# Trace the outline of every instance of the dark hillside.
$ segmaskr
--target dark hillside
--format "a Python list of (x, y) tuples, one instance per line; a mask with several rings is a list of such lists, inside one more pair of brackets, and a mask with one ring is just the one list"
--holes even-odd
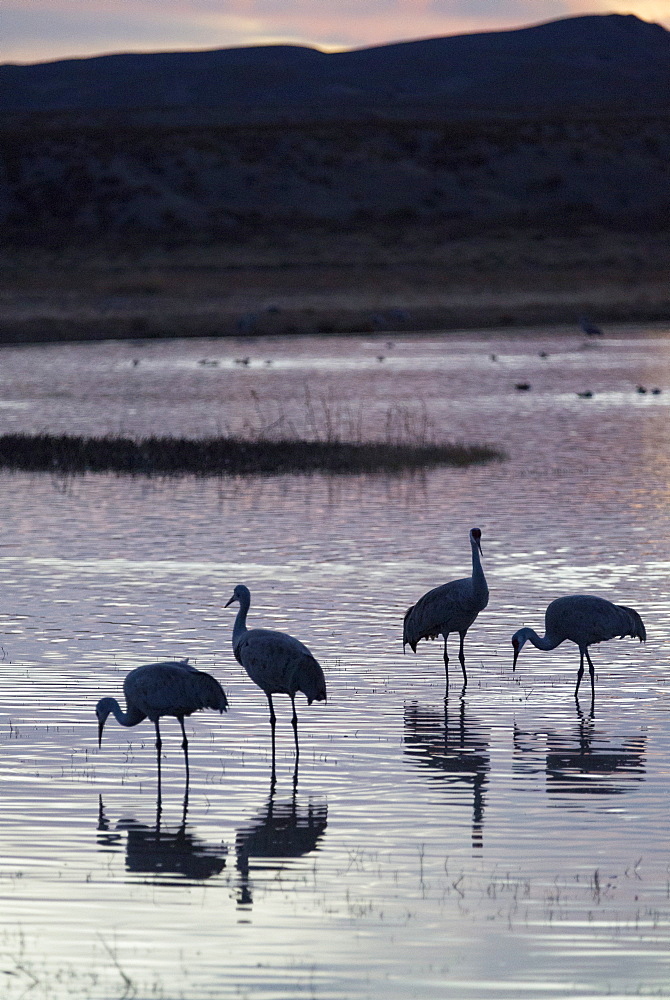
[(331, 54), (304, 47), (276, 46), (189, 53), (128, 54), (27, 66), (0, 66), (0, 342), (126, 336), (177, 336), (413, 329), (576, 321), (581, 314), (602, 321), (670, 318), (667, 275), (670, 264), (670, 32), (631, 16), (607, 15), (563, 19), (523, 30), (424, 40)]
[(34, 123), (32, 128), (6, 128), (0, 138), (0, 219), (6, 240), (32, 241), (131, 236), (138, 240), (239, 239), (252, 232), (282, 227), (394, 225), (399, 231), (411, 223), (438, 224), (466, 232), (496, 224), (559, 226), (590, 223), (619, 227), (664, 227), (670, 218), (670, 116), (614, 118), (590, 117), (443, 124), (358, 122), (349, 123), (207, 127), (145, 127), (55, 128)]
[(91, 112), (97, 110), (122, 110), (159, 116), (171, 111), (173, 122), (213, 121), (233, 122), (266, 120), (279, 115), (295, 119), (369, 116), (372, 112), (392, 117), (422, 114), (526, 113), (530, 110), (553, 112), (571, 109), (576, 102), (583, 109), (649, 110), (667, 108), (670, 94), (670, 32), (632, 16), (611, 14), (570, 18), (519, 30), (428, 39), (359, 50), (327, 54), (305, 47), (273, 46), (190, 52), (115, 55), (22, 66), (0, 65), (0, 113), (47, 111)]
[(578, 221), (618, 226), (666, 225), (670, 211), (670, 32), (632, 16), (597, 15), (560, 20), (520, 30), (422, 40), (328, 55), (306, 47), (276, 46), (184, 53), (126, 54), (25, 66), (0, 66), (0, 222), (10, 240), (133, 234), (171, 239), (217, 239), (272, 225), (356, 224), (426, 220), (472, 226)]

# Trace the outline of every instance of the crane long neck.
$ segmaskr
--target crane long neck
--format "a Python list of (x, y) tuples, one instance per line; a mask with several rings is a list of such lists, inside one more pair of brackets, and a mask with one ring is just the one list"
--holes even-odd
[(544, 651), (548, 651), (554, 649), (562, 642), (564, 637), (555, 636), (548, 633), (541, 637), (531, 628), (525, 630), (527, 639), (537, 648)]
[(132, 727), (143, 721), (146, 716), (139, 709), (132, 705), (128, 706), (126, 712), (123, 712), (118, 702), (115, 698), (110, 697), (104, 700), (104, 704), (111, 714), (113, 714), (119, 724), (125, 727)]
[(480, 593), (484, 595), (488, 595), (488, 586), (485, 577), (484, 570), (482, 565), (479, 547), (475, 541), (471, 539), (472, 557), (472, 575), (473, 585), (475, 592)]
[(242, 594), (239, 599), (240, 606), (235, 621), (233, 631), (233, 648), (235, 648), (247, 630), (246, 620), (248, 611), (250, 606), (250, 598), (248, 594)]

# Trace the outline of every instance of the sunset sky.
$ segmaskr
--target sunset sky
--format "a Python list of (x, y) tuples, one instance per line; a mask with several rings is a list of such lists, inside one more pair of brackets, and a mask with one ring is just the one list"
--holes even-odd
[(187, 50), (276, 43), (306, 44), (326, 49), (352, 48), (422, 37), (518, 27), (566, 16), (591, 13), (632, 13), (670, 28), (670, 0), (5, 0), (1, 21), (0, 62), (29, 62), (123, 51)]

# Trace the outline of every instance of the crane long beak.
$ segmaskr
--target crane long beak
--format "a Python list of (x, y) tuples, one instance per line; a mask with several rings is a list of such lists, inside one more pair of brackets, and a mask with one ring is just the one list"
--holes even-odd
[(99, 720), (98, 729), (98, 742), (99, 748), (101, 747), (102, 733), (103, 733), (104, 725), (104, 721)]
[(519, 647), (515, 646), (514, 648), (513, 667), (513, 673), (515, 670), (519, 654)]
[(223, 607), (227, 607), (235, 601), (236, 599), (235, 595), (233, 595), (226, 603)]

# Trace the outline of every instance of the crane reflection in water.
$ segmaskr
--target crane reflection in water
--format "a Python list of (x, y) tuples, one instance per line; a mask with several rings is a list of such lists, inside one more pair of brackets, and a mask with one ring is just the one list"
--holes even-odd
[(168, 878), (174, 876), (193, 881), (201, 881), (220, 874), (226, 866), (227, 847), (224, 843), (208, 844), (188, 830), (186, 820), (188, 798), (184, 798), (181, 820), (177, 826), (165, 826), (161, 824), (161, 806), (157, 805), (156, 819), (153, 825), (144, 824), (130, 818), (124, 818), (118, 821), (112, 830), (106, 817), (102, 797), (99, 798), (98, 842), (102, 849), (118, 850), (125, 838), (126, 869), (129, 873), (142, 874), (151, 874)]
[[(565, 733), (550, 728), (537, 731), (526, 731), (514, 726), (514, 757), (513, 772), (516, 778), (533, 780), (538, 773), (544, 772), (546, 776), (546, 792), (557, 797), (556, 804), (579, 808), (587, 807), (587, 796), (603, 796), (620, 795), (634, 790), (646, 778), (646, 760), (647, 736), (642, 732), (619, 739), (612, 738), (601, 728), (596, 728), (593, 717), (580, 714), (578, 722)], [(579, 802), (573, 796), (581, 796)]]
[(446, 782), (445, 789), (451, 797), (451, 801), (461, 806), (465, 800), (472, 805), (472, 847), (479, 848), (483, 847), (484, 794), (490, 768), (489, 744), (490, 730), (466, 713), (465, 699), (459, 699), (459, 708), (450, 712), (446, 698), (443, 708), (421, 705), (416, 702), (406, 703), (404, 713), (404, 730), (405, 752), (417, 766), (429, 770), (429, 778)]
[(256, 815), (237, 831), (235, 845), (237, 870), (239, 874), (237, 894), (237, 902), (239, 907), (250, 906), (253, 901), (252, 891), (253, 885), (251, 876), (255, 873), (276, 876), (291, 865), (293, 861), (317, 850), (327, 826), (328, 807), (325, 801), (301, 803), (297, 796), (297, 786), (294, 782), (292, 797), (284, 802), (275, 799), (275, 782), (272, 782), (269, 798), (264, 806)]

